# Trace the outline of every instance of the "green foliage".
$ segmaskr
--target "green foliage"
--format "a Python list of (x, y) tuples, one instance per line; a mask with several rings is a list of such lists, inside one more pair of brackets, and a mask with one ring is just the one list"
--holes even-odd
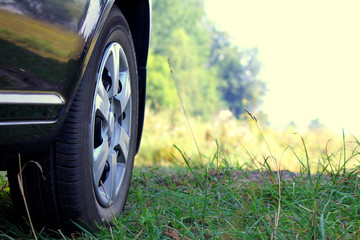
[(178, 100), (174, 83), (171, 81), (168, 63), (166, 58), (161, 55), (151, 53), (149, 54), (148, 65), (148, 69), (149, 69), (148, 73), (147, 96), (147, 104), (150, 104), (150, 108), (157, 109), (163, 108), (168, 109), (173, 109), (178, 102)]
[(209, 32), (206, 30), (204, 21), (205, 17), (204, 6), (203, 0), (194, 0), (190, 1), (186, 0), (152, 0), (152, 30), (151, 47), (155, 54), (167, 55), (169, 48), (172, 44), (175, 30), (183, 29), (186, 33), (186, 34), (192, 37), (200, 51), (202, 56), (206, 57), (202, 60), (206, 61), (208, 53), (209, 39)]
[(172, 69), (174, 73), (174, 78), (181, 95), (186, 108), (193, 114), (198, 115), (208, 115), (216, 110), (216, 104), (218, 103), (217, 86), (217, 80), (214, 75), (214, 69), (206, 69), (204, 64), (202, 64), (197, 54), (198, 49), (194, 40), (183, 30), (181, 29), (174, 32), (173, 43), (169, 48), (169, 53)]
[(265, 93), (265, 84), (257, 77), (259, 73), (261, 64), (257, 58), (257, 49), (240, 50), (231, 44), (226, 33), (220, 32), (213, 28), (213, 40), (209, 66), (216, 66), (218, 70), (218, 77), (223, 80), (220, 82), (219, 89), (223, 98), (227, 103), (232, 112), (234, 112), (237, 117), (242, 113), (244, 108), (254, 112), (261, 98)]
[[(169, 1), (155, 0), (153, 3), (153, 24), (151, 44), (151, 53), (148, 66), (149, 71), (148, 84), (148, 98), (151, 103), (151, 107), (157, 109), (162, 108), (169, 109), (179, 108), (175, 86), (177, 86), (184, 104), (189, 113), (197, 115), (208, 116), (214, 113), (219, 103), (217, 74), (215, 68), (206, 68), (210, 52), (211, 33), (206, 28), (206, 23), (204, 9), (202, 0), (190, 1), (179, 0)], [(166, 59), (169, 59), (172, 69), (170, 69)], [(171, 70), (174, 72), (173, 76), (169, 75)], [(175, 79), (176, 83), (171, 80)]]
[(148, 95), (152, 108), (168, 108), (173, 109), (175, 103), (173, 86), (168, 81), (170, 69), (165, 67), (165, 59), (169, 58), (176, 83), (186, 109), (192, 114), (208, 117), (214, 114), (217, 110), (229, 108), (238, 116), (245, 109), (254, 110), (260, 101), (260, 97), (264, 94), (265, 86), (257, 77), (260, 67), (256, 50), (247, 50), (241, 51), (230, 44), (229, 37), (224, 33), (220, 32), (208, 21), (205, 13), (203, 0), (153, 0), (153, 23), (151, 45), (151, 53), (148, 66), (149, 72), (149, 80)]

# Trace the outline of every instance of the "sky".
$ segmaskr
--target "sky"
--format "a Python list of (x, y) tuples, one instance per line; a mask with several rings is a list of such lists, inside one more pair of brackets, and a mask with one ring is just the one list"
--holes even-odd
[(214, 22), (218, 29), (228, 32), (233, 43), (242, 48), (258, 48), (258, 57), (263, 66), (259, 77), (267, 84), (268, 90), (261, 108), (268, 116), (272, 126), (278, 129), (283, 129), (292, 121), (296, 123), (299, 132), (305, 130), (311, 120), (318, 118), (327, 128), (337, 133), (341, 133), (343, 128), (347, 133), (356, 134), (360, 133), (360, 110), (358, 106), (360, 95), (360, 0), (345, 0), (341, 1), (329, 0), (304, 0), (300, 1), (284, 0), (205, 0), (207, 14), (210, 20)]

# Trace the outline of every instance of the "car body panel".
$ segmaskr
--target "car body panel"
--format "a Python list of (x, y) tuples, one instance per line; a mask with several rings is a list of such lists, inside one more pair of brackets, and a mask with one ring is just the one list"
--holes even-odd
[[(7, 155), (12, 156), (17, 152), (25, 152), (48, 147), (53, 141), (70, 107), (88, 63), (105, 19), (114, 3), (122, 10), (129, 23), (133, 37), (137, 57), (139, 78), (140, 102), (145, 103), (146, 65), (149, 44), (150, 28), (150, 3), (146, 0), (127, 1), (101, 0), (65, 0), (61, 1), (53, 0), (13, 0), (0, 2), (0, 147), (5, 157), (0, 158), (0, 167), (4, 164), (1, 158), (7, 158)], [(140, 112), (138, 146), (140, 141), (145, 106), (141, 106)]]

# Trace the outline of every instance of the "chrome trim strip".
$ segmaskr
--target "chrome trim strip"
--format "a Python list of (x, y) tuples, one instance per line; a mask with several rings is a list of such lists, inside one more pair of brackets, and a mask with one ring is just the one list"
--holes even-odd
[(32, 91), (26, 92), (4, 91), (0, 91), (0, 104), (35, 104), (56, 105), (63, 105), (65, 102), (64, 98), (59, 94), (54, 92), (30, 92)]
[(4, 126), (17, 125), (38, 125), (51, 124), (56, 123), (56, 120), (52, 120), (44, 121), (38, 120), (40, 121), (0, 121), (0, 126)]

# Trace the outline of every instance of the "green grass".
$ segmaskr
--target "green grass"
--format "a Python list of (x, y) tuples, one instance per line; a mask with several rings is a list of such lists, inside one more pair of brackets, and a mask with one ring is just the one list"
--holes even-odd
[[(141, 149), (139, 153), (126, 206), (122, 215), (111, 221), (107, 221), (92, 232), (77, 233), (72, 236), (77, 239), (266, 239), (360, 239), (359, 153), (360, 141), (355, 137), (331, 135), (323, 129), (309, 131), (302, 135), (285, 132), (276, 132), (268, 128), (261, 129), (255, 121), (244, 122), (228, 117), (217, 116), (214, 121), (204, 124), (201, 119), (190, 118), (202, 156), (201, 160), (183, 118), (174, 114), (155, 113), (148, 110)], [(12, 215), (12, 207), (6, 180), (3, 176), (0, 180), (0, 204), (0, 238), (8, 239), (21, 238), (32, 238), (30, 226), (20, 227)], [(38, 233), (38, 239), (73, 239), (62, 235), (59, 231), (45, 231)]]
[[(348, 151), (342, 146), (343, 151), (338, 154), (331, 153), (318, 168), (317, 174), (309, 174), (308, 164), (303, 164), (298, 174), (292, 174), (287, 171), (271, 171), (267, 162), (276, 159), (264, 157), (261, 168), (255, 171), (229, 165), (226, 154), (219, 148), (211, 158), (204, 157), (204, 165), (192, 162), (181, 150), (177, 150), (180, 156), (172, 166), (162, 167), (141, 167), (135, 169), (125, 212), (111, 223), (106, 222), (93, 233), (86, 232), (82, 234), (76, 235), (77, 239), (262, 239), (360, 239), (360, 205), (358, 169), (346, 169), (347, 160), (358, 158), (359, 153), (356, 147), (351, 154), (343, 154)], [(31, 238), (30, 228), (18, 229), (14, 223), (2, 221), (0, 229), (3, 238)], [(39, 233), (39, 239), (63, 239), (60, 233)], [(342, 164), (335, 167), (330, 163), (337, 158), (345, 158)], [(2, 190), (2, 204), (7, 201), (7, 190)], [(304, 155), (308, 156), (304, 143)], [(302, 155), (294, 151), (295, 156)], [(310, 162), (308, 158), (301, 161)], [(2, 180), (2, 186), (7, 182)]]

